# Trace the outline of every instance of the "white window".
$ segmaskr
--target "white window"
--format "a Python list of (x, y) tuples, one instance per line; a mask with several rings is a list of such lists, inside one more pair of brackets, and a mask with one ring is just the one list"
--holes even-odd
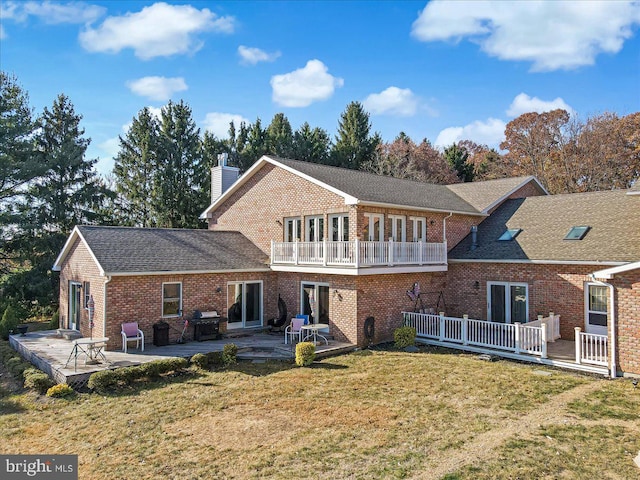
[(91, 294), (90, 293), (90, 282), (86, 281), (84, 282), (83, 283), (84, 303), (83, 307), (86, 308), (84, 309), (88, 308), (88, 305)]
[(284, 242), (293, 242), (301, 240), (301, 219), (297, 217), (293, 218), (286, 218), (284, 221)]
[(409, 217), (412, 222), (412, 240), (415, 242), (427, 242), (427, 236), (426, 217)]
[(406, 242), (406, 217), (399, 215), (388, 215), (391, 223), (391, 236), (394, 242)]
[(168, 317), (181, 316), (182, 312), (182, 282), (168, 282), (162, 284), (162, 317)]
[(377, 241), (381, 242), (384, 241), (384, 214), (365, 213), (364, 238), (365, 241)]
[(324, 237), (324, 216), (309, 216), (305, 218), (305, 241), (310, 242), (319, 242), (323, 241)]
[(505, 323), (513, 323), (517, 322), (524, 323), (528, 322), (528, 285), (521, 283), (495, 282), (487, 282), (487, 303), (488, 319), (491, 321)]
[(331, 241), (349, 241), (349, 218), (348, 214), (329, 215), (330, 230), (330, 237), (329, 237)]
[(585, 290), (585, 302), (586, 316), (585, 320), (586, 326), (586, 332), (594, 334), (607, 335), (608, 331), (607, 327), (608, 323), (608, 287), (602, 285), (587, 283)]

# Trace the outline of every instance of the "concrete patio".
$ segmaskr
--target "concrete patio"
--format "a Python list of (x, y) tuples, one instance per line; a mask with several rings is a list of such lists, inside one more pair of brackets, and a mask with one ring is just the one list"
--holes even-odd
[[(232, 343), (238, 346), (238, 359), (257, 362), (270, 361), (291, 361), (295, 356), (295, 345), (284, 345), (284, 334), (268, 334), (261, 331), (247, 331), (220, 339), (200, 342), (195, 341), (158, 347), (147, 343), (143, 352), (130, 346), (127, 353), (120, 351), (104, 351), (107, 363), (85, 364), (86, 355), (80, 353), (74, 368), (73, 341), (61, 337), (56, 330), (43, 331), (29, 332), (24, 335), (12, 335), (9, 339), (11, 346), (27, 361), (46, 373), (59, 383), (67, 383), (73, 386), (84, 386), (91, 374), (97, 371), (121, 367), (138, 365), (148, 362), (169, 357), (191, 358), (194, 354), (222, 351), (225, 344)], [(330, 340), (329, 345), (320, 344), (316, 348), (317, 359), (354, 350), (356, 345)]]

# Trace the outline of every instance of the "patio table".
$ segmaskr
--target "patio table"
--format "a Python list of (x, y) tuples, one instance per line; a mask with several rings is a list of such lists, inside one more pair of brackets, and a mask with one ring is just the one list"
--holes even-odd
[(313, 343), (317, 345), (318, 343), (318, 337), (323, 338), (327, 346), (328, 344), (328, 339), (324, 336), (319, 333), (319, 330), (328, 329), (330, 325), (326, 324), (320, 323), (316, 324), (302, 325), (301, 330), (306, 333), (305, 337), (303, 332), (303, 337), (302, 341), (305, 341), (310, 338), (313, 338)]
[(66, 363), (64, 366), (65, 368), (73, 357), (74, 361), (74, 371), (77, 371), (77, 360), (78, 356), (84, 353), (86, 356), (85, 361), (85, 365), (99, 363), (98, 358), (101, 358), (107, 364), (107, 360), (103, 352), (109, 339), (108, 337), (100, 337), (98, 338), (81, 338), (73, 341), (73, 348)]

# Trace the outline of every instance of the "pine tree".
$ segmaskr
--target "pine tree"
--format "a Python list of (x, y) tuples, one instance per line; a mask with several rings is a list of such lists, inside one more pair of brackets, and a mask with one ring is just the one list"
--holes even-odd
[(444, 150), (444, 156), (447, 162), (456, 172), (459, 179), (463, 182), (472, 182), (474, 178), (474, 165), (468, 161), (469, 153), (464, 147), (458, 146), (457, 144), (453, 144)]
[(296, 159), (315, 163), (326, 164), (329, 160), (330, 138), (326, 131), (317, 127), (312, 129), (306, 121), (294, 134), (293, 145), (293, 157)]
[(114, 173), (117, 190), (122, 208), (120, 222), (128, 225), (150, 227), (158, 225), (158, 215), (154, 207), (160, 202), (153, 200), (157, 193), (158, 176), (159, 130), (159, 125), (157, 120), (147, 107), (138, 112), (125, 136), (120, 138), (120, 150), (115, 158)]
[(294, 139), (292, 129), (289, 121), (283, 113), (279, 113), (274, 116), (266, 131), (266, 150), (271, 154), (284, 158), (292, 158), (294, 154), (293, 147)]
[(369, 121), (369, 116), (360, 102), (351, 102), (341, 116), (336, 141), (331, 153), (331, 163), (337, 166), (354, 169), (359, 169), (361, 164), (364, 164), (372, 158), (378, 145), (381, 141), (379, 135), (370, 136), (371, 125)]

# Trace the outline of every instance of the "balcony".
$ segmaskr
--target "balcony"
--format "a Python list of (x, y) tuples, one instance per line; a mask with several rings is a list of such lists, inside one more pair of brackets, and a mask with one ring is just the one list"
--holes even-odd
[(271, 242), (271, 266), (311, 266), (353, 268), (353, 269), (379, 267), (418, 266), (435, 266), (443, 267), (429, 270), (446, 271), (447, 257), (447, 250), (446, 243), (401, 242), (356, 241), (291, 242)]

